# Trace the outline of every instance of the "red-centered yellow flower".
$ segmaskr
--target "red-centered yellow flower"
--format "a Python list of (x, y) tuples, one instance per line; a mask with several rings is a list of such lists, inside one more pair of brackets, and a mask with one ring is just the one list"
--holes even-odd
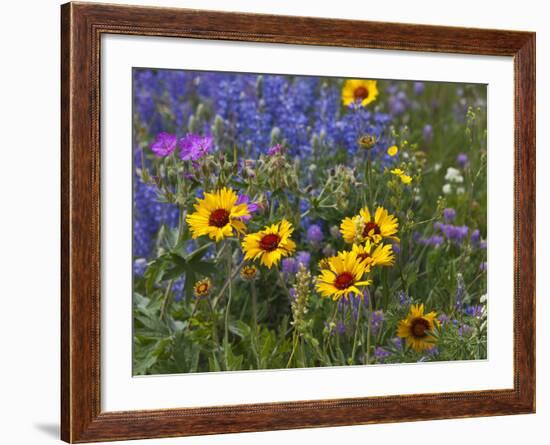
[(360, 245), (354, 244), (351, 250), (356, 253), (357, 257), (360, 261), (365, 261), (367, 265), (371, 267), (380, 266), (393, 266), (395, 259), (393, 252), (392, 245), (390, 244), (380, 244), (376, 246), (368, 239), (365, 243)]
[(397, 232), (399, 224), (397, 218), (389, 213), (384, 207), (378, 207), (373, 217), (369, 211), (368, 207), (366, 206), (360, 210), (359, 214), (352, 217), (347, 217), (341, 222), (340, 230), (345, 242), (352, 244), (362, 244), (368, 240), (377, 245), (382, 239), (387, 238), (399, 242), (399, 238), (395, 236)]
[(357, 103), (363, 106), (365, 106), (376, 100), (379, 93), (376, 80), (354, 79), (349, 79), (345, 81), (342, 91), (342, 102), (344, 106), (349, 106), (350, 104)]
[(433, 335), (435, 326), (439, 324), (436, 312), (433, 311), (424, 315), (424, 304), (419, 305), (412, 305), (409, 313), (407, 317), (399, 322), (397, 332), (397, 336), (406, 339), (407, 345), (417, 352), (433, 348), (437, 340)]
[(284, 219), (280, 222), (266, 227), (261, 231), (246, 235), (243, 240), (242, 245), (245, 256), (245, 260), (259, 260), (260, 263), (270, 268), (278, 263), (282, 257), (290, 256), (296, 250), (296, 243), (290, 238), (294, 230), (291, 223)]
[(365, 262), (358, 259), (356, 252), (341, 252), (336, 256), (327, 258), (329, 269), (322, 269), (320, 274), (317, 279), (316, 288), (322, 297), (329, 297), (336, 301), (342, 298), (348, 299), (350, 295), (362, 296), (362, 292), (361, 288), (370, 285), (371, 281), (362, 279), (363, 275), (369, 270), (369, 266)]
[(207, 296), (211, 293), (212, 289), (212, 283), (210, 279), (209, 278), (205, 278), (196, 282), (193, 287), (194, 294), (196, 298), (203, 298)]
[(197, 198), (197, 202), (194, 206), (195, 212), (187, 216), (186, 220), (189, 225), (194, 239), (205, 235), (217, 242), (227, 237), (233, 236), (235, 231), (239, 233), (244, 233), (246, 227), (241, 218), (251, 217), (250, 215), (247, 204), (236, 204), (238, 196), (231, 188), (225, 188), (211, 193), (204, 193), (204, 199)]
[(240, 272), (240, 275), (243, 280), (248, 281), (253, 281), (257, 279), (259, 275), (259, 271), (258, 271), (257, 267), (252, 264), (251, 265), (247, 265), (243, 266)]

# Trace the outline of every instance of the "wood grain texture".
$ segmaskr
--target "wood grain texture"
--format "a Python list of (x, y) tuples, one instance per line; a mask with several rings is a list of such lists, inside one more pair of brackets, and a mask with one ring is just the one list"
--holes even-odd
[[(177, 9), (70, 3), (61, 7), (61, 134), (62, 156), (61, 199), (62, 203), (61, 284), (61, 437), (68, 442), (85, 442), (328, 426), (529, 413), (535, 411), (535, 34), (526, 32), (475, 29), (232, 13)], [(244, 405), (220, 407), (121, 412), (101, 412), (100, 389), (100, 137), (100, 37), (105, 33), (349, 47), (508, 56), (514, 57), (515, 81), (515, 146), (514, 331), (514, 389), (503, 390)]]

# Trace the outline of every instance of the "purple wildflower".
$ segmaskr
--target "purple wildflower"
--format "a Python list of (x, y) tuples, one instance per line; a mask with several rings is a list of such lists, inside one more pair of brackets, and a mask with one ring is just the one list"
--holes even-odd
[(335, 325), (331, 326), (330, 322), (325, 321), (324, 324), (325, 329), (329, 332), (330, 335), (338, 334), (339, 335), (344, 334), (346, 330), (346, 326), (345, 323), (340, 320), (338, 321), (337, 321)]
[(483, 310), (483, 306), (481, 305), (470, 305), (466, 307), (464, 311), (467, 315), (478, 318), (482, 316)]
[(293, 275), (297, 273), (298, 271), (298, 264), (295, 258), (285, 258), (282, 260), (281, 267), (281, 271), (285, 274), (289, 275)]
[(469, 159), (466, 153), (460, 153), (457, 157), (457, 161), (458, 165), (462, 167), (462, 168), (466, 167), (469, 163)]
[(133, 267), (134, 275), (137, 276), (143, 276), (144, 273), (147, 267), (147, 262), (145, 258), (139, 258), (134, 261)]
[(293, 287), (289, 289), (289, 293), (291, 298), (293, 299), (297, 299), (296, 298), (297, 293), (295, 288)]
[(462, 242), (466, 237), (468, 235), (469, 229), (467, 226), (456, 226), (449, 224), (441, 224), (435, 223), (434, 227), (438, 228), (448, 240), (458, 243)]
[(426, 124), (423, 129), (423, 138), (425, 143), (429, 143), (432, 141), (433, 137), (433, 129), (431, 125), (430, 124)]
[(470, 242), (475, 246), (479, 246), (480, 238), (480, 231), (477, 229), (473, 230), (470, 237)]
[(276, 144), (268, 149), (268, 153), (267, 151), (268, 156), (273, 156), (279, 154), (283, 152), (283, 149), (281, 145), (280, 144)]
[[(242, 204), (247, 204), (247, 208), (250, 214), (254, 213), (259, 210), (260, 206), (256, 203), (250, 203), (250, 199), (248, 195), (244, 194), (240, 195), (239, 195), (237, 200), (235, 204), (237, 205)], [(244, 221), (247, 221), (251, 219), (251, 216), (245, 216), (240, 218)]]
[(384, 363), (384, 359), (392, 355), (391, 352), (390, 352), (385, 349), (381, 347), (376, 347), (374, 353), (375, 357), (377, 358), (380, 363)]
[(407, 295), (402, 289), (398, 294), (399, 300), (399, 301), (402, 306), (409, 305), (412, 303), (412, 298)]
[(151, 146), (151, 149), (156, 156), (161, 157), (165, 157), (169, 155), (176, 149), (177, 143), (177, 138), (175, 135), (163, 132), (158, 134), (156, 139)]
[(391, 245), (392, 247), (393, 252), (397, 255), (398, 253), (399, 255), (401, 248), (400, 250), (400, 245), (397, 243), (395, 243)]
[(468, 325), (464, 324), (458, 328), (458, 334), (460, 337), (464, 337), (469, 335), (472, 332), (473, 328)]
[(296, 256), (296, 258), (297, 262), (307, 268), (309, 265), (311, 259), (311, 255), (309, 252), (305, 251), (299, 251)]
[(308, 242), (312, 244), (316, 244), (320, 243), (323, 239), (323, 235), (322, 230), (320, 226), (316, 224), (311, 224), (313, 225), (310, 225), (307, 231), (307, 238)]
[(424, 82), (414, 82), (413, 87), (415, 95), (420, 95), (424, 92), (425, 88), (425, 86)]
[(401, 91), (394, 95), (389, 98), (389, 103), (390, 113), (393, 115), (399, 115), (405, 112), (409, 105), (409, 102), (405, 93)]
[(425, 238), (425, 237), (417, 239), (418, 243), (425, 245), (436, 247), (438, 247), (442, 244), (444, 240), (442, 236), (437, 235), (433, 235), (433, 236)]
[(447, 315), (448, 314), (442, 313), (438, 316), (438, 321), (439, 321), (441, 325), (443, 325), (449, 322), (450, 320), (449, 316)]
[(445, 221), (449, 222), (455, 219), (456, 215), (456, 213), (455, 209), (451, 208), (445, 208), (443, 211), (443, 216), (445, 220)]
[(371, 328), (374, 335), (377, 335), (381, 327), (384, 320), (384, 312), (381, 310), (377, 310), (372, 313), (371, 322), (372, 323)]
[(210, 136), (202, 136), (194, 134), (189, 134), (183, 138), (179, 141), (181, 150), (180, 151), (180, 158), (183, 160), (187, 160), (196, 161), (201, 158), (208, 153), (211, 149), (213, 145), (213, 138)]
[(399, 337), (393, 337), (391, 341), (396, 349), (398, 350), (402, 350), (403, 346), (403, 342), (401, 338)]
[(433, 348), (429, 348), (426, 352), (428, 356), (435, 356), (439, 354), (439, 349), (436, 347), (431, 347)]
[(487, 271), (487, 262), (481, 262), (480, 267), (480, 271), (485, 272)]

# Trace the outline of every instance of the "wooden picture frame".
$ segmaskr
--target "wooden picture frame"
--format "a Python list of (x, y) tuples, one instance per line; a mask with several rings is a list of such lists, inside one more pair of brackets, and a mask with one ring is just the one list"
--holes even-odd
[[(71, 443), (315, 427), (528, 413), (535, 412), (535, 33), (525, 32), (294, 17), (69, 2), (61, 7), (61, 126), (61, 196), (62, 202), (61, 293), (61, 438)], [(125, 412), (102, 412), (100, 401), (100, 304), (100, 182), (100, 73), (101, 39), (102, 34), (118, 34), (363, 48), (503, 56), (513, 56), (515, 74), (514, 309), (514, 389), (273, 403)]]

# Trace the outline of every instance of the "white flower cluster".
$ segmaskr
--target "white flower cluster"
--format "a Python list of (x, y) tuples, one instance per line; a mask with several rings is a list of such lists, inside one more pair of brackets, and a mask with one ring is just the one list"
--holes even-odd
[[(452, 193), (455, 185), (464, 183), (464, 179), (461, 173), (461, 171), (453, 167), (448, 167), (445, 177), (446, 183), (443, 185), (442, 190), (443, 194), (448, 195)], [(456, 186), (456, 194), (463, 194), (465, 191), (464, 187), (460, 186)]]

